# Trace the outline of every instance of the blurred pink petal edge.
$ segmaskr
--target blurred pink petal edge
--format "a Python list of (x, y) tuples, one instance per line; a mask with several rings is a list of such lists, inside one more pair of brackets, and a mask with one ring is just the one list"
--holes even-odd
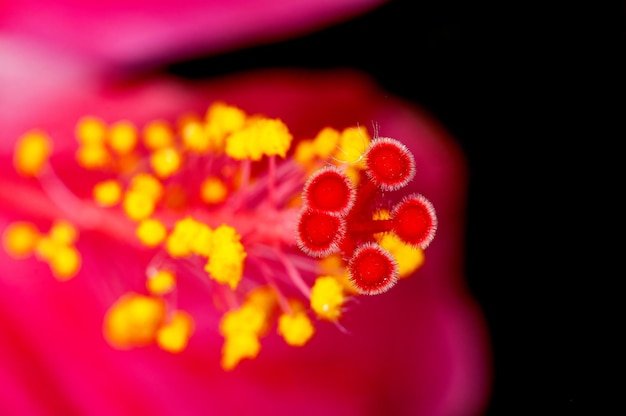
[(295, 1), (267, 0), (233, 0), (228, 2), (211, 0), (183, 0), (179, 1), (163, 0), (92, 0), (88, 1), (70, 0), (43, 1), (39, 0), (3, 0), (0, 4), (0, 32), (4, 37), (46, 44), (62, 49), (67, 53), (72, 53), (110, 65), (156, 62), (187, 57), (199, 51), (205, 54), (221, 52), (246, 45), (258, 44), (301, 35), (358, 15), (386, 2), (385, 0), (303, 0)]
[[(0, 377), (0, 409), (6, 414), (32, 415), (47, 414), (228, 414), (431, 415), (479, 415), (490, 398), (491, 369), (488, 333), (479, 308), (466, 290), (463, 272), (463, 241), (467, 172), (464, 158), (454, 140), (424, 112), (408, 103), (390, 97), (358, 72), (317, 72), (273, 70), (186, 85), (169, 79), (157, 79), (130, 86), (99, 85), (75, 78), (45, 86), (55, 94), (42, 94), (31, 108), (28, 103), (0, 109), (0, 120), (6, 128), (1, 138), (4, 178), (10, 151), (18, 133), (35, 126), (49, 130), (59, 147), (69, 146), (75, 121), (84, 114), (96, 114), (110, 121), (128, 117), (139, 123), (151, 118), (172, 117), (188, 111), (201, 111), (218, 98), (252, 113), (258, 112), (283, 119), (297, 138), (311, 136), (327, 124), (340, 128), (358, 123), (379, 123), (381, 135), (395, 137), (405, 142), (415, 154), (418, 171), (413, 187), (429, 197), (437, 209), (440, 227), (422, 269), (383, 295), (360, 299), (341, 320), (351, 333), (346, 336), (331, 325), (317, 325), (318, 332), (304, 349), (289, 348), (274, 337), (263, 342), (263, 350), (257, 359), (243, 363), (235, 371), (226, 373), (218, 366), (221, 339), (215, 328), (208, 293), (195, 293), (187, 306), (199, 326), (186, 351), (175, 356), (152, 347), (120, 352), (110, 347), (102, 338), (101, 321), (114, 295), (103, 292), (103, 281), (125, 284), (118, 267), (127, 273), (142, 272), (141, 254), (130, 252), (122, 242), (93, 239), (83, 242), (84, 267), (76, 279), (61, 284), (53, 279), (46, 266), (31, 260), (17, 261), (0, 252), (0, 318), (5, 330), (0, 342), (0, 357), (5, 365)], [(10, 190), (16, 184), (5, 179), (0, 182), (0, 197), (4, 208), (0, 213), (0, 228), (21, 217), (18, 203), (11, 207)], [(11, 114), (20, 113), (13, 126)]]

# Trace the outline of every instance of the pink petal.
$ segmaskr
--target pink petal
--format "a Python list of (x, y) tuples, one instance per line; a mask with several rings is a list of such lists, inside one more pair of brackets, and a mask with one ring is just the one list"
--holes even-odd
[[(408, 192), (418, 190), (435, 204), (440, 226), (434, 241), (426, 251), (426, 266), (384, 295), (360, 298), (341, 321), (351, 334), (345, 335), (332, 325), (319, 324), (316, 336), (302, 349), (288, 347), (276, 335), (266, 338), (258, 359), (242, 362), (235, 371), (226, 373), (219, 368), (220, 340), (207, 292), (190, 276), (181, 295), (181, 308), (192, 312), (200, 328), (184, 353), (175, 356), (151, 347), (129, 351), (115, 351), (104, 342), (100, 327), (105, 310), (117, 295), (141, 284), (146, 258), (125, 242), (89, 232), (79, 241), (85, 264), (79, 276), (66, 283), (55, 282), (44, 265), (31, 260), (15, 261), (0, 253), (0, 322), (5, 322), (7, 337), (0, 338), (0, 360), (10, 363), (0, 377), (0, 392), (11, 396), (0, 397), (0, 410), (13, 414), (77, 413), (94, 415), (127, 414), (233, 414), (426, 415), (479, 414), (489, 400), (491, 369), (488, 335), (480, 309), (466, 291), (463, 272), (463, 237), (467, 182), (466, 162), (456, 142), (429, 116), (412, 104), (390, 97), (363, 74), (351, 71), (319, 72), (271, 70), (217, 79), (187, 86), (164, 78), (132, 86), (94, 86), (85, 82), (86, 90), (46, 97), (20, 119), (20, 129), (27, 125), (49, 129), (59, 147), (71, 146), (73, 126), (79, 116), (92, 113), (111, 121), (127, 117), (139, 123), (158, 117), (172, 118), (186, 111), (203, 111), (214, 100), (224, 100), (251, 113), (258, 112), (285, 120), (295, 137), (311, 137), (327, 124), (337, 128), (378, 122), (381, 135), (398, 138), (408, 145), (416, 156), (417, 176)], [(4, 172), (0, 188), (0, 230), (11, 220), (45, 217), (47, 211), (24, 212), (10, 204), (12, 182)], [(5, 143), (0, 151), (5, 160), (10, 146)]]
[(40, 0), (4, 0), (0, 5), (0, 34), (5, 38), (28, 39), (106, 63), (125, 64), (155, 60), (160, 61), (186, 57), (196, 53), (212, 53), (243, 46), (257, 44), (300, 35), (349, 18), (382, 4), (386, 0), (306, 0), (294, 1), (232, 0), (228, 1), (206, 0), (128, 0), (92, 0), (88, 1), (70, 0), (44, 1)]

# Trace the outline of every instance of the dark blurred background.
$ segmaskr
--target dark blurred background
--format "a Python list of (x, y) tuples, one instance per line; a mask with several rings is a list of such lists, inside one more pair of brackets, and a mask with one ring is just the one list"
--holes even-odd
[(594, 257), (604, 213), (593, 210), (603, 199), (601, 188), (618, 175), (620, 162), (611, 163), (611, 147), (623, 140), (623, 90), (625, 39), (624, 2), (561, 3), (433, 1), (394, 1), (363, 16), (297, 39), (171, 64), (166, 70), (182, 77), (201, 78), (255, 68), (286, 66), (322, 68), (355, 67), (372, 74), (387, 91), (418, 103), (436, 117), (460, 143), (468, 159), (470, 168), (466, 269), (469, 288), (484, 311), (492, 338), (495, 368), (494, 388), (487, 415), (514, 415), (607, 414), (587, 411), (612, 399), (590, 393), (592, 387), (602, 383), (596, 352), (587, 347), (607, 340), (594, 321), (597, 303), (593, 282), (601, 269)]

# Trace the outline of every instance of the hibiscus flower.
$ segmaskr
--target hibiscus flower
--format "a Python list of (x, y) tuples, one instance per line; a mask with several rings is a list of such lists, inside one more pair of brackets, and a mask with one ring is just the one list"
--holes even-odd
[[(462, 236), (467, 172), (463, 154), (441, 126), (412, 104), (389, 97), (366, 76), (352, 71), (313, 72), (276, 69), (193, 83), (158, 76), (131, 83), (114, 83), (93, 73), (102, 73), (101, 61), (95, 66), (36, 55), (38, 66), (31, 63), (23, 43), (13, 49), (10, 83), (0, 80), (3, 90), (24, 92), (2, 109), (0, 219), (4, 248), (0, 255), (0, 315), (4, 324), (0, 353), (6, 365), (0, 377), (3, 412), (10, 414), (357, 414), (476, 414), (484, 407), (488, 392), (488, 357), (485, 331), (479, 310), (463, 287)], [(47, 77), (35, 76), (43, 66)], [(192, 42), (181, 34), (182, 44)]]

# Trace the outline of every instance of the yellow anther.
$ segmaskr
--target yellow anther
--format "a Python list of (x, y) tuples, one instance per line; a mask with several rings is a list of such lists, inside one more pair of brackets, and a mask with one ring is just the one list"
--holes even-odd
[(56, 243), (66, 245), (72, 245), (77, 241), (79, 233), (77, 229), (74, 225), (67, 221), (63, 220), (56, 220), (53, 224), (49, 231), (49, 235)]
[(425, 258), (423, 250), (406, 244), (393, 233), (385, 233), (380, 239), (380, 246), (389, 251), (392, 256), (396, 259), (398, 266), (398, 273), (400, 278), (409, 276), (424, 264)]
[(226, 225), (222, 225), (214, 230), (212, 237), (213, 242), (208, 261), (204, 269), (208, 272), (213, 279), (219, 283), (228, 284), (234, 291), (242, 277), (243, 273), (244, 261), (246, 257), (245, 247), (240, 243), (240, 237), (234, 228)]
[(91, 116), (87, 116), (80, 119), (77, 124), (75, 133), (77, 139), (82, 146), (91, 145), (104, 145), (107, 134), (107, 127), (104, 121), (99, 118)]
[(237, 333), (245, 332), (246, 333), (253, 333), (256, 335), (262, 335), (267, 326), (269, 316), (266, 310), (254, 304), (246, 303), (237, 309), (231, 310), (224, 314), (220, 322), (220, 332), (223, 336), (227, 337)]
[(197, 120), (191, 120), (184, 122), (181, 128), (181, 137), (185, 148), (192, 152), (203, 153), (209, 150), (209, 139), (204, 129), (204, 124)]
[(131, 153), (136, 147), (138, 139), (138, 132), (136, 126), (129, 121), (124, 120), (114, 123), (110, 127), (108, 138), (109, 145), (117, 154), (124, 155)]
[(151, 344), (155, 341), (157, 332), (164, 322), (166, 310), (165, 304), (162, 299), (131, 293), (124, 295), (110, 307), (104, 319), (103, 330), (106, 339), (113, 346), (121, 349)]
[(60, 244), (56, 242), (48, 235), (43, 235), (38, 240), (34, 252), (38, 259), (47, 262), (51, 262), (54, 255)]
[(160, 347), (168, 352), (177, 353), (183, 351), (186, 347), (191, 336), (194, 330), (194, 322), (192, 317), (187, 313), (183, 311), (177, 310), (173, 314), (169, 321), (157, 331), (157, 342)]
[(202, 182), (201, 187), (201, 198), (205, 203), (210, 204), (219, 204), (225, 200), (228, 194), (228, 189), (226, 185), (222, 180), (217, 177), (212, 176), (207, 178)]
[(166, 239), (166, 251), (173, 257), (182, 257), (189, 256), (192, 252), (193, 241), (201, 230), (201, 223), (190, 217), (185, 217), (175, 223), (174, 227)]
[(221, 102), (216, 102), (209, 107), (206, 114), (206, 120), (205, 131), (210, 143), (210, 149), (216, 153), (220, 153), (224, 151), (226, 137), (236, 131), (240, 130), (244, 126), (246, 119), (246, 113), (236, 107), (227, 105)]
[(164, 190), (163, 185), (156, 177), (148, 173), (139, 173), (132, 177), (130, 182), (129, 189), (139, 192), (148, 196), (156, 202), (156, 201), (160, 200), (163, 195)]
[(294, 160), (301, 165), (307, 166), (309, 164), (314, 161), (315, 155), (315, 151), (314, 146), (312, 140), (300, 140), (295, 149), (294, 156)]
[(121, 184), (116, 180), (108, 180), (102, 181), (94, 185), (92, 194), (95, 201), (100, 205), (105, 207), (109, 207), (118, 204), (121, 199), (123, 191)]
[(287, 125), (278, 119), (268, 119), (262, 118), (257, 121), (257, 128), (264, 154), (268, 156), (279, 156), (284, 158), (291, 145), (293, 137), (289, 131)]
[(76, 248), (72, 246), (57, 245), (49, 260), (49, 264), (54, 276), (59, 280), (64, 281), (71, 279), (78, 273), (81, 265), (81, 258), (80, 254)]
[(150, 164), (156, 175), (160, 178), (165, 178), (169, 177), (175, 173), (180, 169), (182, 162), (182, 157), (178, 150), (173, 147), (164, 147), (154, 151), (150, 157)]
[(319, 276), (316, 280), (312, 288), (310, 302), (311, 307), (319, 318), (332, 321), (339, 319), (342, 313), (342, 308), (345, 298), (342, 285), (334, 276)]
[(138, 221), (148, 218), (154, 211), (155, 207), (155, 202), (151, 197), (141, 192), (129, 190), (124, 194), (123, 203), (123, 208), (125, 213), (131, 220)]
[(172, 146), (174, 143), (174, 132), (170, 124), (162, 120), (155, 120), (146, 125), (143, 130), (143, 141), (146, 148), (151, 151), (162, 148)]
[(314, 151), (316, 156), (323, 159), (327, 159), (333, 152), (337, 150), (337, 146), (339, 145), (340, 135), (339, 131), (335, 129), (330, 127), (326, 127), (321, 130), (313, 140), (313, 145)]
[(243, 129), (236, 131), (228, 137), (225, 150), (228, 155), (236, 160), (240, 160), (249, 159), (255, 161), (259, 161), (264, 154), (268, 156), (275, 155), (285, 157), (286, 153), (290, 146), (292, 140), (292, 136), (287, 127), (280, 119), (271, 119), (260, 117), (255, 117), (250, 119)]
[(79, 165), (86, 169), (95, 169), (107, 166), (110, 162), (111, 158), (108, 150), (105, 145), (97, 143), (92, 143), (88, 144), (85, 144), (79, 147), (76, 152), (76, 159)]
[(241, 360), (245, 358), (252, 359), (256, 357), (260, 351), (261, 345), (256, 334), (245, 332), (240, 332), (226, 337), (222, 350), (221, 367), (226, 370), (233, 370)]
[(165, 239), (167, 234), (167, 230), (163, 223), (160, 220), (152, 218), (147, 218), (140, 221), (136, 230), (136, 235), (143, 244), (149, 247), (154, 247), (162, 243)]
[(364, 168), (363, 154), (367, 149), (370, 142), (370, 138), (366, 130), (361, 127), (349, 127), (342, 131), (336, 148), (333, 153), (334, 158), (341, 162), (359, 166), (360, 168)]
[(290, 346), (304, 346), (314, 334), (314, 328), (309, 318), (303, 310), (292, 314), (284, 313), (278, 318), (278, 332)]
[(213, 246), (213, 230), (207, 225), (202, 223), (198, 223), (198, 228), (196, 233), (193, 238), (190, 242), (189, 247), (191, 252), (206, 258), (209, 257), (211, 251)]
[(261, 310), (266, 311), (267, 315), (270, 315), (277, 304), (277, 296), (276, 292), (272, 287), (268, 286), (258, 286), (250, 291), (246, 296), (246, 304), (251, 305)]
[(166, 270), (158, 270), (153, 274), (147, 277), (146, 285), (147, 289), (151, 294), (156, 295), (163, 295), (172, 291), (176, 284), (176, 278), (173, 272)]
[(40, 233), (34, 224), (25, 222), (15, 222), (8, 225), (8, 226), (3, 233), (3, 246), (5, 251), (11, 256), (15, 258), (23, 258), (32, 254), (38, 243), (41, 237)]
[(26, 176), (34, 176), (38, 175), (50, 156), (52, 149), (52, 143), (50, 139), (44, 132), (38, 131), (30, 131), (22, 136), (17, 142), (15, 147), (13, 164), (16, 170), (19, 174)]

